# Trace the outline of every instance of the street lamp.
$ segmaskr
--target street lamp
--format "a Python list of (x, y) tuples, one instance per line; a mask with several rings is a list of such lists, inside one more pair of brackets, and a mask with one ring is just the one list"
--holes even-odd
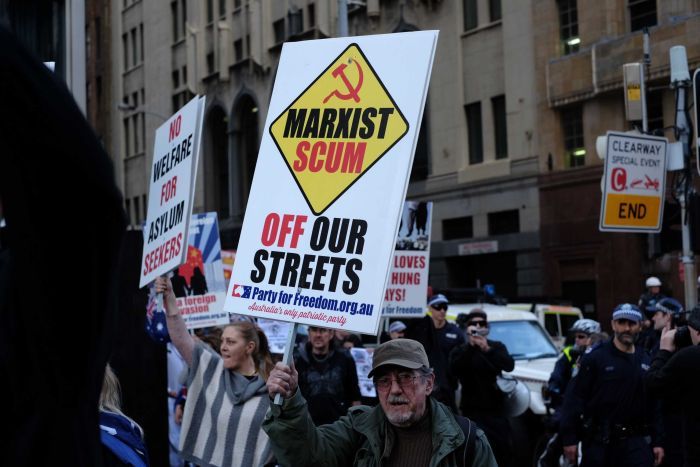
[(167, 121), (169, 117), (164, 116), (160, 114), (142, 109), (139, 110), (135, 105), (124, 102), (118, 102), (117, 109), (121, 111), (138, 111), (148, 115), (151, 115), (159, 118), (163, 121)]

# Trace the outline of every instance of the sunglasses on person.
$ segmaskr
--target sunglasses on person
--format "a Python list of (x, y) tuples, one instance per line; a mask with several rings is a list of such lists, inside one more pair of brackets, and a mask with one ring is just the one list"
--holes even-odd
[(431, 307), (437, 310), (443, 311), (447, 311), (448, 307), (448, 305), (443, 303), (443, 304), (432, 305)]
[(471, 326), (480, 327), (484, 328), (489, 326), (485, 320), (472, 320), (467, 323), (467, 326)]

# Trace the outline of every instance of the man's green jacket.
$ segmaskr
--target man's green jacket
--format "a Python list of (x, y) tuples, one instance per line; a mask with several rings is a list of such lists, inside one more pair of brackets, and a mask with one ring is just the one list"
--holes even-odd
[[(297, 389), (294, 396), (284, 402), (282, 407), (272, 404), (263, 423), (263, 428), (270, 438), (274, 453), (279, 464), (286, 467), (333, 467), (348, 466), (365, 467), (385, 465), (394, 443), (394, 433), (380, 406), (359, 406), (351, 408), (346, 416), (333, 423), (316, 427), (309, 416), (306, 402)], [(465, 435), (448, 407), (429, 397), (430, 403), (433, 453), (429, 467), (455, 467), (462, 464), (457, 461), (456, 456), (463, 455)], [(483, 430), (477, 429), (473, 452), (469, 454), (464, 465), (476, 467), (498, 467)]]

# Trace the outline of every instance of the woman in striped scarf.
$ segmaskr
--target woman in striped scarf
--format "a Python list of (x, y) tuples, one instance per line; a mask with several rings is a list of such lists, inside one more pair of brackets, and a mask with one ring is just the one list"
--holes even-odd
[(268, 437), (261, 427), (269, 402), (266, 387), (267, 376), (273, 365), (265, 335), (255, 324), (248, 322), (236, 322), (224, 327), (219, 355), (206, 345), (196, 341), (188, 332), (180, 311), (169, 279), (162, 277), (155, 281), (156, 292), (164, 294), (168, 331), (171, 339), (189, 367), (188, 380), (188, 393), (181, 431), (179, 448), (183, 458), (203, 467), (257, 467), (271, 464), (272, 455)]

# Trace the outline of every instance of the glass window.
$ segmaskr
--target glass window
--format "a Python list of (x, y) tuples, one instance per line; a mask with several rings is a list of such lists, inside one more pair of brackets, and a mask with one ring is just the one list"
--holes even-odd
[(314, 3), (310, 3), (307, 7), (309, 28), (314, 28), (315, 26), (315, 7)]
[(234, 41), (234, 61), (237, 62), (243, 60), (243, 41), (242, 39), (238, 39)]
[(213, 8), (213, 0), (206, 0), (206, 15), (207, 23), (209, 23), (213, 22), (213, 15), (214, 17)]
[(515, 209), (516, 210), (510, 210), (488, 213), (488, 227), (489, 235), (499, 235), (519, 232), (519, 210)]
[(483, 149), (482, 132), (481, 109), (481, 105), (479, 101), (468, 105), (465, 107), (467, 119), (469, 152), (469, 164), (477, 164), (483, 162)]
[(273, 23), (274, 39), (274, 43), (276, 44), (284, 42), (285, 36), (285, 22), (284, 18), (278, 20)]
[(630, 30), (633, 31), (641, 30), (647, 27), (651, 27), (657, 25), (657, 9), (656, 0), (629, 0), (628, 5), (630, 16)]
[(506, 115), (506, 106), (505, 95), (493, 97), (492, 100), (492, 107), (494, 126), (495, 148), (495, 159), (503, 159), (508, 157), (507, 138)]
[(585, 165), (585, 159), (586, 151), (584, 146), (584, 142), (582, 118), (582, 106), (577, 106), (561, 111), (564, 138), (565, 158), (565, 163), (566, 167), (575, 167)]
[(443, 240), (450, 240), (466, 238), (473, 238), (473, 220), (472, 216), (461, 217), (449, 219), (445, 219), (442, 221), (443, 233)]
[(502, 19), (501, 0), (489, 0), (489, 4), (490, 20), (492, 22)]
[(576, 0), (558, 0), (559, 15), (560, 23), (560, 37), (562, 49), (564, 54), (568, 54), (573, 53), (579, 50), (580, 40), (578, 30), (577, 7)]
[(477, 10), (477, 0), (463, 0), (463, 10), (464, 30), (468, 31), (477, 27), (478, 23)]
[(503, 343), (512, 357), (517, 360), (552, 357), (558, 356), (558, 351), (537, 321), (530, 321), (522, 320), (520, 321), (491, 321), (489, 324), (490, 329), (489, 338)]
[(545, 328), (549, 334), (549, 335), (554, 337), (559, 335), (559, 330), (557, 318), (557, 314), (545, 314), (544, 318), (545, 324)]

